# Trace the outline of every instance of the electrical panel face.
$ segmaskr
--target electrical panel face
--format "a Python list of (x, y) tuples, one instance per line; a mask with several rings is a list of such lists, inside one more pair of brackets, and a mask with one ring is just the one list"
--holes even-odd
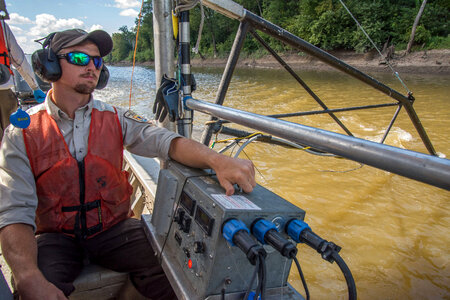
[[(246, 292), (255, 268), (240, 249), (229, 244), (222, 235), (222, 226), (226, 221), (234, 218), (243, 221), (249, 229), (253, 222), (262, 218), (273, 222), (284, 236), (288, 238), (283, 229), (286, 222), (292, 219), (304, 219), (304, 211), (259, 185), (249, 194), (236, 192), (233, 196), (226, 196), (214, 175), (207, 172), (188, 168), (170, 161), (168, 168), (161, 171), (151, 223), (145, 224), (153, 229), (154, 236), (150, 239), (157, 254), (166, 258), (166, 272), (172, 273), (169, 277), (176, 290), (182, 290), (184, 295), (191, 299), (204, 299), (212, 295), (221, 295), (223, 288), (226, 294)], [(265, 260), (267, 273), (267, 289), (285, 287), (292, 261), (284, 257), (270, 246), (264, 245), (267, 255)]]

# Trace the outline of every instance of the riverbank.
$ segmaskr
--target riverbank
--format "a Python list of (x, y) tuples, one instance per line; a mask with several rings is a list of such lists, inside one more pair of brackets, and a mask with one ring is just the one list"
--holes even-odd
[[(425, 50), (413, 52), (405, 56), (403, 51), (396, 52), (391, 55), (389, 62), (395, 71), (402, 73), (429, 74), (435, 74), (450, 75), (450, 49), (441, 49), (437, 50)], [(350, 65), (364, 72), (391, 72), (390, 68), (377, 52), (373, 51), (366, 53), (357, 53), (350, 51), (331, 51), (330, 54)], [(293, 69), (314, 70), (332, 70), (333, 68), (314, 57), (300, 53), (282, 54), (281, 56)], [(271, 55), (258, 58), (240, 58), (237, 65), (238, 68), (254, 68), (281, 69), (282, 67)], [(228, 58), (208, 58), (202, 59), (197, 56), (193, 56), (190, 63), (194, 66), (205, 67), (225, 67)], [(153, 62), (139, 63), (140, 66), (154, 66)], [(113, 65), (129, 65), (129, 62), (121, 62)]]

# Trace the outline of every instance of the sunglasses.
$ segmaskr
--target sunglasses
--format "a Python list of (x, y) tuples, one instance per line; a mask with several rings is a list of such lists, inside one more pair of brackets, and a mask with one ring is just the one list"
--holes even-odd
[(59, 58), (64, 58), (71, 64), (79, 66), (87, 66), (91, 60), (91, 58), (97, 70), (99, 70), (102, 66), (103, 62), (102, 57), (98, 56), (91, 56), (85, 53), (81, 52), (68, 52), (70, 53), (56, 55)]

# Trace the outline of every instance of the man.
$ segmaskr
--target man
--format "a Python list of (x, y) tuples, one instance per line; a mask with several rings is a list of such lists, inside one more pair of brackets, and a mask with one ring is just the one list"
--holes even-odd
[(233, 184), (237, 184), (246, 192), (251, 192), (255, 185), (254, 168), (250, 161), (230, 158), (219, 154), (201, 144), (145, 122), (136, 121), (130, 112), (93, 99), (92, 95), (101, 72), (102, 60), (112, 49), (112, 39), (106, 32), (99, 30), (88, 33), (74, 29), (55, 33), (48, 48), (57, 55), (61, 70), (61, 77), (53, 82), (45, 102), (29, 111), (32, 120), (29, 128), (21, 130), (10, 126), (6, 131), (0, 155), (0, 241), (4, 256), (11, 268), (19, 294), (24, 299), (65, 299), (74, 289), (72, 283), (81, 270), (83, 260), (86, 256), (93, 262), (117, 271), (129, 272), (132, 282), (140, 293), (152, 299), (174, 299), (174, 294), (149, 245), (139, 221), (130, 217), (129, 197), (132, 190), (121, 167), (123, 148), (135, 154), (175, 160), (192, 167), (214, 169), (221, 184), (229, 196), (234, 192)]
[[(17, 43), (15, 38), (8, 25), (5, 23), (3, 17), (0, 20), (0, 64), (4, 65), (8, 68), (10, 75), (14, 75), (11, 69), (11, 64), (15, 67), (20, 74), (34, 92), (35, 97), (40, 99), (35, 99), (44, 101), (45, 94), (40, 90), (32, 69), (19, 45)], [(10, 115), (18, 108), (16, 94), (11, 90), (14, 85), (13, 80), (13, 76), (9, 76), (9, 80), (6, 82), (0, 85), (0, 142), (1, 140), (5, 129), (10, 123)]]

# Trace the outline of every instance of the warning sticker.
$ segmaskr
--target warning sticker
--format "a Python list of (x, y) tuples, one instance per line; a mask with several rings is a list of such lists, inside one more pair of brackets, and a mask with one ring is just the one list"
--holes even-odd
[(261, 210), (261, 208), (256, 205), (245, 197), (240, 195), (236, 195), (228, 196), (224, 194), (212, 194), (211, 196), (220, 204), (227, 209), (240, 210)]

